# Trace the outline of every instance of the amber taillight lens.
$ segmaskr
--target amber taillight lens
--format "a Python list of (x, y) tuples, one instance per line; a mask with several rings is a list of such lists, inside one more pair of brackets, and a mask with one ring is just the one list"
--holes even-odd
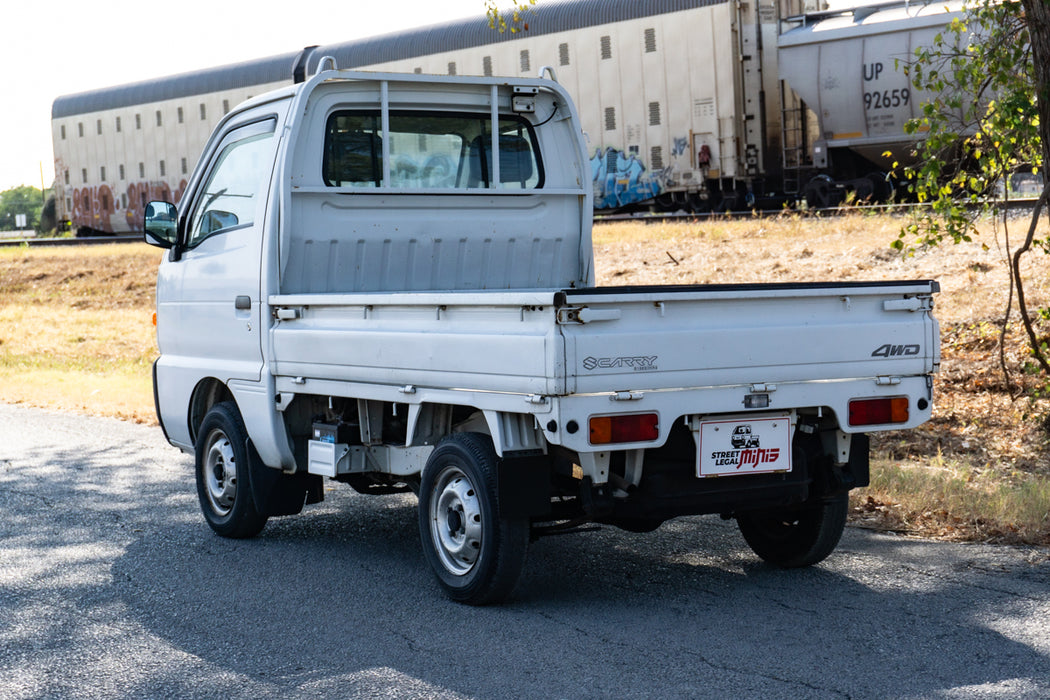
[(611, 416), (601, 416), (591, 417), (589, 421), (591, 444), (613, 444), (654, 441), (659, 438), (659, 418), (657, 413), (644, 413), (640, 414), (623, 414)]
[(848, 421), (850, 426), (859, 426), (906, 423), (909, 419), (909, 410), (908, 399), (904, 397), (884, 398), (854, 399), (849, 402)]

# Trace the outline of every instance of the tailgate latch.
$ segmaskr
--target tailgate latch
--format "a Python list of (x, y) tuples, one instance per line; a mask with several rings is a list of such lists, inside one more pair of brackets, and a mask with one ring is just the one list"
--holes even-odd
[(883, 307), (884, 311), (905, 311), (912, 312), (932, 310), (932, 298), (928, 296), (920, 297), (908, 297), (903, 299), (887, 300), (883, 302)]
[(294, 320), (302, 318), (302, 313), (303, 309), (300, 307), (283, 307), (274, 309), (274, 317), (279, 320), (286, 320), (284, 321)]
[(622, 310), (617, 308), (601, 309), (593, 309), (589, 307), (583, 306), (581, 307), (563, 307), (557, 311), (557, 322), (562, 325), (573, 324), (582, 324), (594, 322), (619, 320), (622, 316)]

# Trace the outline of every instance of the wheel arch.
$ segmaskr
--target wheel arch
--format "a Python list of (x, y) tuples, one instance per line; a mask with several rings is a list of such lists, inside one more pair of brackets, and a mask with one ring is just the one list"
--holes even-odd
[(192, 443), (196, 445), (199, 429), (207, 413), (217, 404), (227, 401), (236, 403), (233, 394), (225, 383), (213, 377), (207, 377), (199, 381), (192, 392), (188, 407), (188, 413), (187, 418), (190, 438)]
[(546, 438), (534, 415), (529, 413), (512, 413), (500, 411), (484, 410), (483, 414), (497, 455), (502, 458), (524, 454), (531, 455), (547, 453), (547, 443)]
[[(547, 454), (547, 439), (532, 413), (517, 413), (487, 409), (481, 409), (468, 405), (456, 405), (433, 402), (425, 402), (409, 407), (406, 444), (434, 443), (450, 433), (473, 432), (486, 435), (491, 438), (497, 456), (501, 458), (524, 454)], [(466, 418), (456, 419), (456, 412), (466, 414)]]

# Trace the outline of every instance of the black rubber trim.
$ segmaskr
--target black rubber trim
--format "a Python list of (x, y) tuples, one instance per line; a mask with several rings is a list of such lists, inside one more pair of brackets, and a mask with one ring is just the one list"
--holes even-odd
[(173, 444), (164, 425), (160, 410), (157, 377), (157, 368), (158, 358), (152, 365), (151, 372), (152, 376), (153, 394), (156, 416), (165, 439), (171, 444)]
[(707, 284), (689, 285), (614, 286), (565, 289), (557, 293), (567, 297), (590, 296), (610, 296), (622, 294), (647, 294), (658, 293), (663, 294), (701, 292), (749, 291), (756, 290), (789, 291), (831, 289), (871, 289), (922, 285), (929, 286), (932, 293), (939, 293), (940, 289), (939, 283), (934, 280), (906, 280), (900, 281), (830, 282), (776, 283)]
[(312, 53), (319, 45), (311, 45), (304, 48), (297, 57), (293, 66), (292, 75), (294, 84), (305, 82), (306, 78), (306, 66), (309, 58)]

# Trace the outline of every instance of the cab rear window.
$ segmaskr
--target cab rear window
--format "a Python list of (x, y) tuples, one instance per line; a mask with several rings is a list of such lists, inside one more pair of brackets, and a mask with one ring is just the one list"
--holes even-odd
[[(329, 187), (358, 188), (469, 189), (494, 187), (492, 131), (489, 115), (428, 112), (390, 111), (388, 131), (384, 133), (379, 111), (354, 111), (336, 111), (327, 120), (322, 167), (324, 183)], [(543, 187), (543, 173), (534, 134), (529, 123), (520, 117), (500, 115), (499, 124), (499, 188), (525, 190)], [(384, 183), (384, 143), (389, 157), (389, 181)]]

